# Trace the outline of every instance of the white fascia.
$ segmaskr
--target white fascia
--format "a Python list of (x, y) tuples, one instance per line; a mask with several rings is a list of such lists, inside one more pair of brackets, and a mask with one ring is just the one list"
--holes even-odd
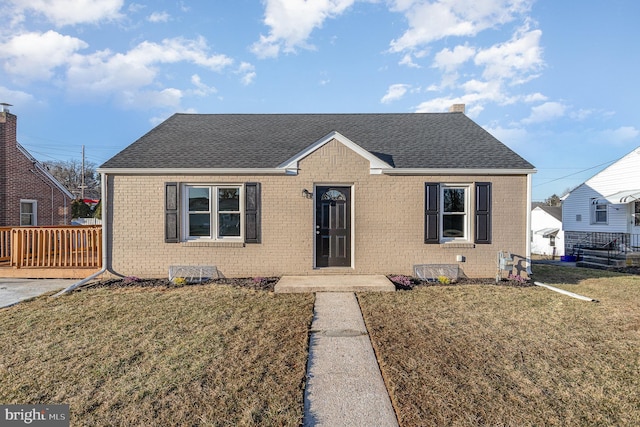
[(276, 167), (286, 169), (287, 174), (297, 174), (299, 169), (299, 162), (329, 142), (334, 139), (341, 143), (370, 162), (370, 174), (380, 174), (389, 169), (393, 169), (393, 167), (360, 146), (343, 135), (336, 131), (333, 131), (320, 139), (286, 161)]
[(459, 168), (394, 168), (392, 169), (382, 170), (381, 173), (389, 175), (530, 175), (538, 171), (534, 169), (481, 169)]
[(286, 169), (276, 168), (98, 168), (96, 172), (103, 173), (126, 175), (264, 175), (287, 174)]

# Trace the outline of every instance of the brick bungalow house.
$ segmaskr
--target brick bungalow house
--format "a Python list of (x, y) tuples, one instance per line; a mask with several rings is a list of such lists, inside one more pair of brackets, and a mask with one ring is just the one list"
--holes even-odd
[(6, 108), (7, 104), (3, 104), (0, 108), (0, 226), (27, 226), (66, 225), (71, 223), (71, 202), (74, 196), (52, 176), (45, 167), (17, 142), (16, 132), (17, 128), (17, 117)]
[(412, 274), (414, 264), (456, 264), (467, 277), (495, 277), (497, 252), (506, 250), (514, 255), (517, 272), (525, 273), (530, 255), (530, 186), (534, 167), (467, 117), (463, 112), (412, 114), (175, 114), (99, 167), (106, 196), (105, 214), (108, 267), (111, 273), (144, 277), (167, 277), (171, 265), (214, 265), (226, 277), (331, 274)]

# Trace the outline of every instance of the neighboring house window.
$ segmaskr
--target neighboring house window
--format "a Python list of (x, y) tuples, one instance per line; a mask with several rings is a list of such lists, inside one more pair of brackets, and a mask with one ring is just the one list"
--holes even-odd
[(186, 197), (185, 204), (185, 221), (186, 239), (237, 240), (241, 239), (243, 227), (242, 220), (243, 215), (242, 192), (242, 186), (214, 185), (186, 185), (185, 190)]
[(442, 207), (441, 216), (441, 236), (443, 241), (454, 240), (468, 240), (468, 186), (455, 186), (457, 187), (441, 185), (441, 192)]
[(592, 224), (607, 224), (607, 203), (599, 199), (592, 199)]
[(640, 226), (640, 201), (636, 201), (634, 204), (634, 225), (636, 226)]
[(37, 226), (37, 201), (33, 200), (21, 200), (20, 205), (20, 226)]
[(549, 237), (549, 246), (551, 247), (555, 247), (556, 245), (556, 237), (551, 235)]
[[(425, 243), (444, 243), (450, 241), (473, 241), (479, 244), (491, 244), (491, 231), (492, 227), (491, 212), (491, 183), (483, 183), (479, 182), (472, 185), (452, 185), (436, 183), (425, 183), (425, 218), (424, 239)], [(472, 213), (471, 196), (475, 188), (475, 208)]]

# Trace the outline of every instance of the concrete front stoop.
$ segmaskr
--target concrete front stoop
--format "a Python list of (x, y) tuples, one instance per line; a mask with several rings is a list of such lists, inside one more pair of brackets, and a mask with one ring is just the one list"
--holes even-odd
[(367, 291), (382, 292), (391, 292), (395, 291), (395, 287), (389, 279), (383, 275), (311, 275), (307, 276), (282, 276), (275, 286), (274, 293), (304, 293), (327, 292), (363, 292)]

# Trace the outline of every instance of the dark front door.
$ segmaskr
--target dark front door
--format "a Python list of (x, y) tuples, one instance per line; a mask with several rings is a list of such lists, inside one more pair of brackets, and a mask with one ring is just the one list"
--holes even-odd
[(315, 191), (316, 199), (316, 267), (351, 266), (351, 216), (350, 187), (318, 186)]

